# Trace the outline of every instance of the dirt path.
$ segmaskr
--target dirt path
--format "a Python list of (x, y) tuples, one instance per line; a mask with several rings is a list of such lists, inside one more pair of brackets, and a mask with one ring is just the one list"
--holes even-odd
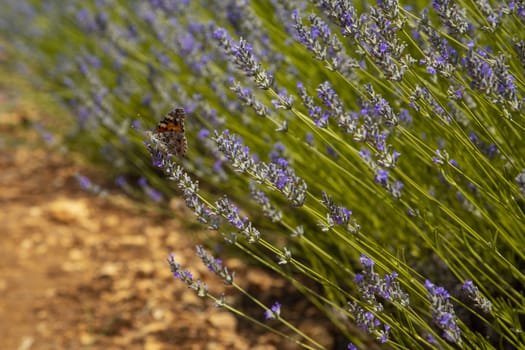
[[(193, 269), (194, 273), (206, 276), (205, 270), (194, 255), (194, 243), (183, 234), (181, 220), (164, 220), (142, 213), (129, 204), (114, 205), (107, 200), (81, 191), (74, 177), (82, 169), (64, 156), (47, 149), (31, 130), (22, 127), (24, 114), (0, 109), (0, 349), (28, 350), (33, 349), (260, 349), (291, 348), (275, 336), (261, 333), (256, 336), (247, 325), (226, 312), (197, 297), (181, 283), (174, 280), (165, 261), (169, 252), (176, 251), (178, 261)], [(224, 289), (224, 285), (210, 277), (205, 283), (216, 290)], [(5, 105), (8, 96), (0, 93), (0, 106)], [(271, 279), (263, 277), (262, 283), (271, 283)]]

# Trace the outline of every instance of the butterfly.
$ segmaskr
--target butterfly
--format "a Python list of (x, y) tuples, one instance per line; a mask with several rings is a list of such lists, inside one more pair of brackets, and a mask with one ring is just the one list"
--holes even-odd
[(166, 115), (158, 124), (153, 134), (168, 152), (172, 153), (178, 156), (184, 156), (187, 150), (187, 140), (185, 136), (184, 122), (186, 114), (183, 108), (175, 108)]

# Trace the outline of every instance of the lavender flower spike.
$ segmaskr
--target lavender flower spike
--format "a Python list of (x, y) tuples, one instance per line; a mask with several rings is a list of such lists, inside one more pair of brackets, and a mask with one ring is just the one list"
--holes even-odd
[(239, 214), (239, 210), (238, 207), (234, 206), (226, 196), (215, 202), (216, 210), (216, 214), (226, 218), (230, 225), (237, 229), (239, 233), (246, 237), (249, 243), (253, 243), (257, 242), (260, 236), (260, 232), (254, 227), (247, 217), (241, 218)]
[(252, 46), (242, 38), (240, 39), (239, 43), (235, 45), (228, 36), (226, 30), (221, 27), (214, 32), (214, 37), (219, 43), (234, 64), (249, 77), (253, 78), (256, 85), (260, 88), (266, 90), (272, 86), (273, 81), (273, 77), (263, 69), (262, 69), (260, 64), (252, 53)]
[(443, 338), (460, 346), (462, 345), (462, 341), (459, 327), (457, 324), (458, 320), (450, 300), (450, 294), (442, 287), (435, 286), (433, 283), (428, 280), (425, 283), (428, 293), (428, 297), (431, 302), (432, 316), (434, 322), (443, 332)]
[(396, 303), (402, 307), (409, 307), (410, 301), (408, 294), (403, 291), (397, 279), (398, 274), (395, 271), (391, 274), (386, 274), (382, 279), (378, 273), (374, 271), (374, 261), (362, 253), (360, 259), (363, 269), (362, 273), (356, 274), (354, 281), (359, 285), (359, 291), (362, 296), (364, 301), (368, 304), (373, 307), (374, 311), (379, 312), (383, 310), (383, 305), (377, 297), (381, 297), (383, 299), (392, 303)]
[(235, 274), (234, 272), (230, 273), (229, 272), (227, 267), (223, 265), (222, 259), (217, 259), (211, 255), (201, 246), (197, 246), (197, 254), (201, 259), (206, 266), (208, 266), (208, 269), (216, 274), (224, 280), (226, 285), (232, 285)]
[(471, 280), (466, 280), (462, 287), (466, 294), (467, 294), (468, 298), (474, 301), (475, 305), (483, 311), (487, 313), (492, 313), (492, 303), (486, 298), (485, 298)]
[(236, 170), (242, 173), (247, 172), (259, 182), (272, 185), (271, 189), (276, 189), (286, 196), (293, 206), (302, 206), (306, 198), (307, 185), (305, 181), (296, 175), (294, 170), (287, 164), (279, 163), (266, 163), (261, 161), (257, 161), (250, 155), (249, 148), (243, 145), (239, 137), (232, 135), (227, 131), (219, 134), (216, 130), (214, 139), (219, 149), (234, 168)]
[(189, 286), (188, 287), (196, 291), (199, 297), (205, 297), (208, 293), (208, 289), (207, 285), (200, 280), (194, 280), (193, 276), (191, 272), (187, 270), (183, 270), (179, 264), (175, 262), (174, 254), (170, 254), (167, 260), (170, 266), (172, 272), (175, 278), (179, 279)]

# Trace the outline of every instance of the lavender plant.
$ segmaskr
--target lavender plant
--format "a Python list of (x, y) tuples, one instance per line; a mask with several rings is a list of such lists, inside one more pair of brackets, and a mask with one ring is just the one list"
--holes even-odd
[[(514, 0), (499, 2), (433, 1), (429, 3), (380, 0), (373, 4), (336, 0), (250, 2), (228, 1), (68, 1), (7, 1), (0, 17), (1, 30), (18, 62), (13, 65), (71, 109), (73, 129), (63, 140), (73, 150), (81, 149), (85, 156), (106, 163), (123, 189), (140, 188), (156, 202), (179, 193), (200, 222), (242, 256), (248, 257), (285, 279), (328, 318), (352, 350), (372, 340), (389, 348), (409, 349), (444, 348), (522, 348), (525, 343), (523, 330), (525, 266), (525, 105), (525, 3)], [(274, 300), (267, 305), (246, 291), (222, 262), (200, 247), (196, 251), (210, 270), (261, 309), (259, 320), (234, 307), (227, 296), (216, 296), (170, 255), (168, 262), (175, 276), (204, 297), (308, 349), (323, 349), (322, 343), (286, 320), (292, 306)], [(173, 105), (186, 108), (189, 149), (185, 158), (173, 157), (160, 139), (147, 132)], [(272, 327), (279, 323), (295, 336)]]

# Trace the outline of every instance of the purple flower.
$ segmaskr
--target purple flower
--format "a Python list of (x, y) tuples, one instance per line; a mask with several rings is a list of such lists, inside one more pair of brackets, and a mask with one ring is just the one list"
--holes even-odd
[(223, 28), (217, 28), (213, 33), (213, 38), (220, 41), (227, 39), (229, 39), (229, 37), (227, 31)]
[(397, 279), (398, 275), (395, 271), (390, 274), (386, 274), (383, 279), (374, 270), (374, 261), (362, 253), (360, 259), (363, 269), (362, 273), (358, 274), (354, 277), (354, 281), (359, 287), (359, 291), (366, 302), (373, 307), (375, 311), (383, 311), (383, 304), (376, 297), (380, 297), (390, 302), (399, 304), (400, 306), (407, 307), (410, 303), (408, 294), (403, 291)]
[(231, 60), (237, 67), (239, 69), (244, 72), (246, 76), (251, 77), (259, 88), (266, 90), (270, 88), (273, 83), (273, 77), (263, 69), (255, 57), (251, 44), (242, 38), (240, 40), (237, 44), (232, 43), (225, 30), (219, 27), (214, 33), (214, 37), (219, 43)]
[(454, 2), (450, 0), (432, 0), (432, 7), (438, 14), (446, 26), (450, 28), (454, 32), (460, 34), (465, 33), (468, 27), (468, 23), (466, 19), (466, 10), (460, 7)]
[(427, 334), (425, 338), (426, 339), (428, 343), (433, 344), (437, 343), (436, 342), (435, 338), (430, 334)]
[(259, 161), (250, 155), (249, 148), (242, 144), (240, 138), (235, 135), (231, 135), (227, 132), (219, 133), (216, 130), (214, 139), (218, 148), (224, 155), (231, 165), (235, 170), (242, 173), (247, 172), (256, 180), (271, 185), (285, 195), (292, 205), (297, 206), (302, 206), (306, 198), (306, 194), (307, 186), (305, 181), (296, 175), (294, 170), (289, 166), (283, 167), (283, 164), (267, 163)]
[(238, 207), (234, 206), (226, 196), (215, 202), (215, 206), (216, 210), (214, 212), (216, 215), (221, 216), (227, 220), (230, 225), (237, 229), (237, 231), (247, 239), (249, 243), (254, 243), (258, 240), (260, 236), (260, 232), (254, 227), (247, 217), (240, 217)]
[(453, 343), (460, 345), (462, 344), (460, 330), (457, 324), (457, 318), (454, 309), (450, 300), (450, 294), (442, 287), (436, 286), (428, 280), (425, 281), (425, 286), (428, 292), (428, 298), (431, 302), (432, 317), (435, 323), (443, 332), (443, 338)]
[(231, 285), (233, 282), (235, 274), (234, 272), (230, 273), (229, 272), (227, 267), (223, 265), (222, 259), (216, 259), (211, 255), (201, 246), (196, 246), (197, 254), (201, 259), (205, 266), (207, 266), (209, 270), (213, 272), (224, 280), (226, 284)]
[(327, 224), (321, 223), (320, 225), (324, 231), (331, 229), (335, 225), (341, 225), (347, 230), (352, 233), (357, 233), (360, 228), (356, 221), (351, 219), (352, 211), (344, 207), (338, 205), (333, 201), (332, 197), (328, 195), (324, 190), (322, 196), (321, 203), (328, 209), (327, 218)]
[(436, 74), (436, 70), (435, 68), (431, 66), (427, 66), (427, 69), (426, 67), (427, 72), (433, 75)]
[(509, 70), (509, 66), (505, 62), (507, 58), (504, 54), (498, 54), (494, 59), (488, 60), (480, 56), (485, 53), (480, 50), (470, 50), (463, 63), (467, 72), (471, 79), (470, 83), (471, 87), (485, 93), (492, 103), (503, 104), (510, 106), (512, 110), (518, 110), (521, 104), (519, 101), (521, 96), (518, 95), (518, 90), (514, 82), (514, 78)]
[(89, 190), (92, 186), (92, 184), (88, 177), (80, 175), (77, 175), (77, 179), (79, 183), (81, 188), (84, 190)]
[[(158, 140), (151, 136), (151, 143), (146, 144), (154, 163), (160, 167), (163, 170), (170, 180), (175, 181), (182, 192), (187, 207), (193, 210), (198, 219), (201, 223), (208, 224), (210, 229), (216, 230), (219, 228), (220, 218), (215, 212), (200, 199), (198, 182), (192, 180), (190, 176), (186, 173), (182, 167), (173, 162), (170, 154), (166, 153), (165, 149), (157, 144)], [(146, 184), (145, 179), (141, 179), (138, 181)]]
[(379, 169), (376, 174), (374, 179), (376, 183), (378, 183), (382, 185), (386, 185), (388, 181), (389, 173), (388, 171), (383, 169)]
[(142, 187), (147, 186), (147, 179), (143, 177), (140, 177), (138, 181), (136, 182)]
[(375, 316), (372, 312), (367, 311), (356, 302), (348, 302), (349, 310), (353, 317), (358, 327), (370, 334), (373, 334), (379, 342), (384, 343), (388, 341), (390, 329), (390, 326), (386, 325), (387, 324), (383, 325), (383, 329), (381, 329), (382, 322), (378, 319)]
[(116, 185), (122, 188), (125, 188), (123, 187), (127, 186), (127, 182), (125, 178), (126, 177), (120, 176), (118, 177), (117, 177), (115, 181)]
[(175, 254), (170, 254), (167, 260), (168, 264), (169, 264), (174, 277), (182, 281), (192, 289), (196, 291), (199, 297), (205, 297), (208, 293), (208, 289), (207, 285), (203, 283), (200, 279), (196, 281), (193, 279), (193, 275), (190, 271), (182, 269), (180, 264), (175, 261)]
[(271, 308), (265, 311), (265, 318), (266, 320), (273, 319), (278, 319), (280, 316), (281, 309), (281, 305), (280, 303), (276, 301), (271, 307)]
[(201, 140), (208, 138), (210, 134), (210, 131), (208, 129), (204, 128), (203, 128), (198, 132), (197, 137), (200, 141)]
[(162, 201), (163, 200), (163, 196), (161, 192), (152, 188), (149, 188), (147, 191), (148, 196), (155, 202), (158, 203)]
[(294, 100), (294, 96), (293, 95), (289, 95), (285, 89), (281, 89), (278, 94), (278, 98), (276, 99), (272, 99), (272, 103), (276, 109), (283, 109), (288, 110), (292, 108)]
[(263, 213), (265, 216), (270, 218), (272, 222), (277, 222), (281, 221), (282, 217), (282, 212), (276, 207), (271, 204), (269, 199), (263, 191), (258, 190), (254, 182), (251, 182), (249, 188), (250, 186), (250, 194), (257, 204), (258, 204), (262, 207)]
[(486, 313), (492, 313), (492, 303), (482, 295), (478, 288), (474, 284), (471, 280), (466, 280), (462, 287), (463, 290), (466, 294), (469, 299), (473, 301), (476, 306)]
[(133, 129), (141, 129), (142, 125), (141, 127), (141, 121), (139, 120), (134, 120), (131, 125)]
[(313, 143), (313, 134), (309, 132), (305, 135), (305, 139), (307, 143), (307, 144), (312, 145)]
[(363, 267), (365, 267), (369, 268), (374, 266), (374, 264), (373, 260), (367, 257), (363, 254), (360, 257), (360, 261)]
[(314, 100), (312, 96), (308, 94), (307, 90), (303, 86), (301, 82), (297, 84), (299, 90), (298, 92), (303, 104), (309, 111), (309, 115), (312, 119), (315, 125), (320, 128), (326, 128), (328, 124), (328, 119), (331, 114), (327, 111), (323, 110), (320, 106), (315, 105)]
[(236, 94), (243, 105), (253, 108), (256, 114), (263, 117), (269, 115), (269, 109), (263, 104), (256, 99), (251, 90), (247, 88), (243, 88), (236, 80), (230, 77), (230, 89)]

